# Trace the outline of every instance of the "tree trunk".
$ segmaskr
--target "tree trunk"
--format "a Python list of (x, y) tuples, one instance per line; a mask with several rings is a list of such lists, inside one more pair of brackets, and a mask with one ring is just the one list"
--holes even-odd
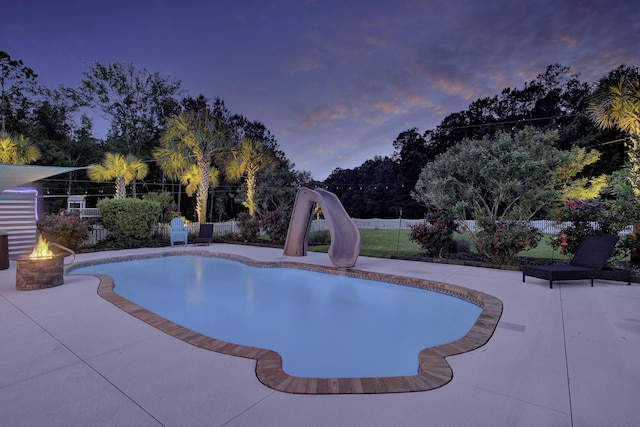
[(132, 196), (133, 198), (137, 198), (136, 183), (136, 177), (134, 176), (131, 182), (132, 190)]
[(246, 206), (248, 207), (250, 216), (253, 217), (255, 212), (255, 203), (254, 199), (255, 191), (255, 183), (256, 181), (255, 174), (251, 173), (248, 173), (247, 178), (247, 197)]
[[(630, 137), (631, 142), (631, 146), (629, 149), (629, 159), (631, 166), (629, 180), (636, 197), (636, 201), (640, 200), (640, 154), (639, 152), (640, 148), (638, 143), (640, 142), (637, 136)], [(630, 260), (631, 263), (640, 264), (640, 248), (634, 246), (631, 251)], [(640, 234), (640, 223), (635, 223), (632, 232), (636, 241)]]
[(5, 88), (4, 79), (0, 79), (1, 86), (0, 91), (0, 114), (1, 124), (0, 131), (2, 132), (6, 132), (5, 123)]
[(182, 185), (180, 181), (179, 180), (177, 184), (178, 188), (178, 196), (177, 209), (180, 214), (181, 215), (182, 215), (181, 210), (181, 201)]
[(126, 198), (126, 186), (123, 178), (117, 178), (115, 183), (116, 187), (116, 191), (115, 198), (117, 199)]
[(200, 223), (206, 223), (206, 213), (207, 203), (209, 188), (209, 179), (210, 165), (205, 162), (198, 165), (200, 176), (200, 183), (197, 190), (196, 203), (197, 216)]

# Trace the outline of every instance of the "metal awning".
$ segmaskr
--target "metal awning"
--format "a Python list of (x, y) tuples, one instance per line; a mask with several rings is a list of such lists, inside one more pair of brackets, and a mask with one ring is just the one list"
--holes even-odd
[(9, 189), (25, 185), (44, 178), (61, 174), (84, 168), (85, 167), (68, 167), (46, 166), (20, 165), (4, 164), (0, 164), (0, 192)]

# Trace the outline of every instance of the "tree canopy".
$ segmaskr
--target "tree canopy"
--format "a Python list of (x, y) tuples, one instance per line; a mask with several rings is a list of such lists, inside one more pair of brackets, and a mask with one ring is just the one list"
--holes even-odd
[(13, 164), (26, 164), (36, 161), (40, 156), (39, 150), (27, 139), (22, 135), (16, 137), (4, 132), (0, 132), (0, 163)]
[[(0, 113), (2, 124), (15, 139), (22, 135), (41, 153), (36, 164), (74, 166), (101, 162), (105, 153), (134, 154), (148, 165), (149, 173), (139, 188), (132, 180), (132, 188), (146, 192), (164, 190), (168, 177), (179, 205), (182, 192), (194, 189), (202, 182), (209, 182), (210, 188), (217, 182), (219, 187), (207, 195), (216, 201), (204, 206), (215, 206), (218, 218), (233, 218), (247, 205), (247, 180), (234, 181), (224, 174), (226, 167), (222, 157), (213, 154), (208, 178), (193, 174), (192, 164), (182, 164), (174, 158), (148, 162), (156, 149), (166, 148), (160, 139), (171, 120), (184, 113), (208, 109), (221, 117), (229, 130), (229, 149), (244, 138), (256, 141), (276, 160), (271, 166), (260, 169), (257, 174), (253, 205), (258, 214), (277, 207), (285, 209), (292, 205), (297, 187), (311, 181), (310, 173), (297, 171), (278, 146), (277, 139), (263, 123), (229, 112), (219, 98), (211, 105), (204, 95), (179, 99), (183, 89), (180, 81), (129, 63), (92, 63), (83, 74), (79, 88), (48, 89), (37, 84), (37, 74), (21, 61), (0, 50)], [(525, 127), (532, 127), (542, 132), (557, 131), (552, 147), (572, 154), (564, 162), (564, 173), (556, 173), (556, 179), (577, 185), (563, 187), (563, 197), (591, 194), (604, 182), (619, 182), (620, 171), (639, 162), (632, 160), (634, 135), (628, 121), (614, 120), (616, 108), (607, 110), (608, 122), (595, 120), (594, 109), (598, 99), (612, 106), (616, 89), (629, 106), (637, 89), (637, 67), (622, 66), (605, 76), (593, 86), (583, 81), (566, 66), (551, 64), (535, 78), (519, 87), (506, 87), (496, 94), (472, 101), (465, 110), (448, 114), (436, 128), (424, 130), (412, 125), (391, 142), (394, 154), (390, 157), (375, 156), (354, 169), (336, 169), (322, 184), (338, 195), (351, 215), (363, 217), (396, 217), (402, 212), (404, 217), (421, 217), (424, 209), (411, 195), (422, 169), (448, 150), (465, 141), (493, 137), (500, 132), (515, 134)], [(89, 199), (103, 197), (104, 186), (88, 181), (84, 169), (60, 178), (46, 180), (45, 189), (62, 197), (67, 194), (88, 194)], [(95, 113), (108, 121), (109, 130), (104, 138), (94, 136)], [(188, 198), (183, 209), (190, 215), (194, 205)], [(176, 154), (188, 159), (192, 156), (188, 150)], [(186, 187), (178, 183), (188, 176)], [(567, 180), (576, 168), (582, 170)], [(621, 74), (628, 76), (620, 83)], [(602, 153), (598, 158), (593, 148)], [(211, 211), (199, 215), (211, 216)]]
[(18, 119), (23, 118), (26, 114), (30, 104), (30, 99), (29, 94), (33, 94), (36, 89), (36, 82), (37, 74), (30, 68), (25, 65), (21, 59), (12, 59), (7, 52), (0, 50), (0, 132), (7, 132), (7, 119), (14, 117)]
[(115, 199), (121, 199), (126, 197), (126, 185), (130, 184), (134, 179), (142, 179), (148, 174), (148, 166), (132, 155), (123, 155), (119, 153), (106, 153), (103, 163), (99, 164), (90, 165), (88, 172), (89, 178), (95, 181), (100, 182), (115, 180), (116, 189), (115, 194)]
[(604, 129), (617, 128), (628, 135), (628, 150), (630, 170), (630, 181), (636, 196), (640, 196), (640, 76), (637, 68), (621, 66), (599, 81), (590, 101), (589, 112), (591, 118), (597, 126)]
[[(452, 147), (425, 166), (411, 195), (426, 207), (450, 211), (459, 219), (472, 219), (485, 218), (491, 221), (518, 220), (530, 220), (559, 201), (561, 191), (568, 191), (568, 187), (574, 185), (565, 170), (563, 174), (553, 172), (562, 169), (568, 160), (577, 162), (578, 152), (563, 151), (553, 147), (559, 135), (557, 131), (543, 132), (528, 127), (514, 134), (501, 131), (492, 136), (487, 135), (481, 139), (464, 141)], [(574, 175), (582, 169), (577, 165), (571, 170)]]
[[(468, 109), (447, 115), (437, 127), (421, 132), (416, 126), (401, 132), (393, 143), (394, 153), (391, 159), (397, 166), (392, 174), (388, 168), (385, 172), (386, 176), (363, 176), (364, 173), (376, 173), (383, 169), (364, 167), (370, 162), (380, 162), (379, 158), (368, 160), (360, 166), (353, 169), (336, 169), (325, 181), (327, 187), (343, 192), (342, 188), (356, 188), (359, 194), (344, 194), (339, 197), (349, 212), (363, 212), (362, 207), (370, 205), (366, 199), (374, 194), (364, 194), (360, 188), (368, 188), (359, 183), (376, 183), (373, 187), (378, 189), (392, 187), (395, 191), (390, 195), (380, 191), (375, 192), (380, 207), (375, 214), (388, 216), (402, 208), (406, 215), (418, 218), (423, 210), (411, 196), (421, 170), (432, 162), (440, 155), (466, 140), (480, 140), (485, 137), (491, 137), (500, 132), (515, 134), (527, 126), (543, 132), (556, 131), (553, 148), (572, 152), (572, 161), (564, 161), (566, 174), (578, 164), (581, 171), (573, 175), (572, 181), (576, 185), (563, 189), (564, 196), (595, 194), (605, 181), (604, 177), (624, 167), (626, 156), (625, 146), (621, 142), (624, 135), (619, 129), (600, 129), (591, 121), (587, 108), (591, 90), (589, 84), (581, 81), (578, 75), (571, 75), (568, 67), (553, 63), (534, 80), (525, 83), (522, 88), (505, 88), (497, 95), (481, 98), (470, 103)], [(600, 157), (594, 152), (594, 148), (601, 152)]]
[(133, 63), (117, 63), (105, 64), (96, 61), (84, 74), (80, 88), (70, 92), (79, 106), (91, 107), (110, 122), (109, 137), (112, 148), (125, 154), (131, 154), (144, 159), (149, 158), (152, 150), (156, 146), (159, 132), (169, 118), (177, 111), (178, 101), (174, 98), (180, 94), (181, 82), (172, 78), (162, 77), (158, 72), (151, 72), (144, 68), (136, 68)]
[(246, 184), (246, 198), (243, 204), (249, 211), (249, 215), (253, 217), (256, 209), (255, 192), (257, 183), (256, 179), (260, 170), (271, 166), (275, 164), (275, 159), (266, 147), (261, 143), (252, 139), (247, 138), (243, 138), (238, 144), (230, 150), (230, 154), (225, 163), (225, 170), (228, 178), (232, 181), (237, 180), (244, 176)]
[(230, 128), (226, 119), (226, 110), (202, 108), (196, 111), (188, 110), (169, 120), (167, 128), (162, 135), (161, 141), (162, 145), (154, 151), (154, 156), (165, 172), (172, 176), (180, 176), (180, 180), (196, 192), (196, 213), (199, 222), (205, 222), (206, 218), (209, 190), (210, 184), (217, 184), (217, 171), (213, 165), (214, 157), (222, 155), (222, 151), (229, 148), (233, 142)]

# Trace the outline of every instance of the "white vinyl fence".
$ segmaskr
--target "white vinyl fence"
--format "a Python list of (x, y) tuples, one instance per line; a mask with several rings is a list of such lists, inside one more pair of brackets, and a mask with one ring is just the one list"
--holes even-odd
[[(92, 227), (90, 236), (85, 246), (92, 246), (106, 238), (109, 231), (100, 225), (94, 225)], [(230, 221), (226, 222), (214, 223), (214, 229), (213, 234), (219, 236), (229, 233), (238, 232), (238, 228), (235, 221)], [(155, 225), (154, 234), (163, 236), (168, 239), (170, 226), (171, 225), (159, 223)], [(187, 224), (187, 228), (189, 235), (197, 236), (199, 232), (199, 222), (191, 222)]]
[[(214, 236), (221, 236), (228, 233), (238, 232), (237, 222), (233, 221), (229, 221), (227, 222), (223, 222), (213, 223), (214, 228), (213, 233)], [(156, 235), (160, 235), (168, 239), (169, 235), (170, 224), (157, 223), (154, 231)], [(196, 222), (189, 222), (187, 225), (188, 234), (190, 235), (197, 236), (199, 232), (200, 223)]]

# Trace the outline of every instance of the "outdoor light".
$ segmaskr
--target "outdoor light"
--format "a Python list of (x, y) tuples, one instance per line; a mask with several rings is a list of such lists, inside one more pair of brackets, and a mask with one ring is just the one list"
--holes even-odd
[(38, 192), (36, 189), (32, 188), (16, 188), (12, 189), (8, 189), (3, 191), (3, 193), (7, 193), (28, 194), (34, 194), (34, 215), (36, 222), (39, 220), (38, 213)]

